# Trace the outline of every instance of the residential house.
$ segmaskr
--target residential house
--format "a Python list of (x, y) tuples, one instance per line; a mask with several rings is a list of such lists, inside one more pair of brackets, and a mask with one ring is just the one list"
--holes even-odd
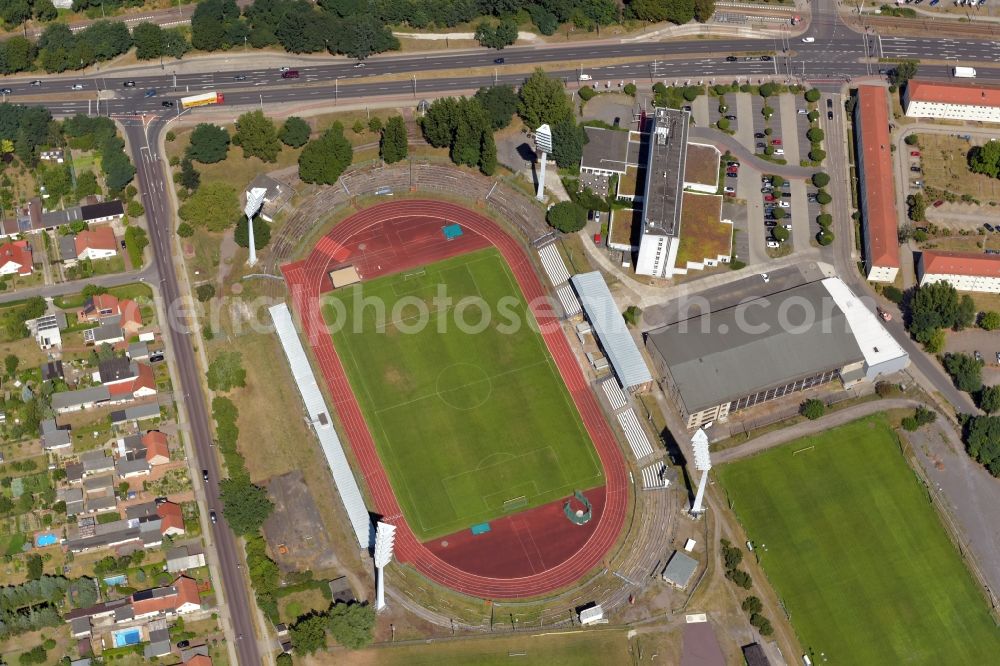
[(115, 411), (110, 414), (110, 418), (112, 425), (120, 426), (130, 422), (136, 422), (153, 418), (159, 418), (161, 414), (159, 405), (156, 403), (145, 403), (147, 404), (138, 405), (122, 410)]
[(75, 243), (76, 259), (81, 260), (95, 260), (108, 259), (117, 255), (118, 243), (113, 230), (110, 226), (105, 225), (82, 231), (75, 236)]
[(0, 276), (17, 274), (23, 276), (30, 275), (33, 271), (33, 260), (31, 247), (27, 240), (18, 240), (16, 241), (9, 241), (0, 245)]
[(134, 376), (129, 359), (122, 357), (116, 357), (98, 362), (98, 369), (94, 374), (94, 380), (106, 386), (114, 385), (133, 380)]
[(143, 360), (144, 361), (148, 360), (150, 355), (148, 343), (143, 341), (132, 343), (128, 346), (126, 353), (129, 359), (135, 361)]
[(62, 263), (67, 267), (74, 266), (78, 260), (78, 256), (76, 242), (76, 236), (73, 234), (65, 234), (58, 237), (59, 256)]
[(119, 299), (111, 294), (99, 294), (87, 299), (83, 308), (77, 311), (77, 317), (80, 322), (104, 324), (114, 323), (115, 318), (126, 335), (136, 335), (143, 324), (139, 305), (131, 299)]
[(183, 666), (212, 666), (213, 662), (208, 654), (208, 645), (202, 645), (191, 649), (191, 651), (201, 650), (201, 653), (195, 654), (185, 661), (183, 662)]
[(103, 450), (91, 450), (80, 455), (80, 460), (84, 467), (84, 477), (93, 476), (114, 470), (114, 462), (112, 457), (107, 455)]
[(72, 484), (80, 484), (83, 479), (83, 463), (75, 462), (66, 464), (64, 468), (67, 474), (66, 479), (67, 483)]
[(80, 206), (81, 218), (89, 224), (112, 222), (123, 219), (125, 214), (124, 204), (119, 200), (111, 201)]
[(106, 403), (111, 400), (111, 395), (107, 387), (100, 386), (56, 393), (52, 395), (51, 405), (57, 414), (79, 411), (92, 408), (100, 404)]
[(59, 379), (64, 379), (65, 376), (63, 362), (60, 360), (45, 362), (40, 368), (42, 380), (44, 382)]
[(205, 566), (206, 564), (205, 554), (200, 547), (193, 545), (183, 545), (168, 550), (166, 554), (166, 567), (168, 572), (173, 573), (177, 573)]
[(161, 521), (160, 532), (165, 536), (176, 536), (185, 534), (184, 520), (182, 510), (179, 504), (171, 502), (164, 502), (156, 507), (156, 512)]
[(69, 516), (75, 516), (83, 513), (84, 509), (84, 496), (82, 488), (62, 488), (57, 491), (57, 500), (65, 502), (66, 506), (66, 514)]
[(164, 615), (181, 615), (202, 609), (196, 582), (192, 579), (185, 576), (179, 576), (172, 585), (144, 590), (134, 593), (130, 598), (132, 608), (135, 618), (143, 618)]
[(171, 654), (171, 643), (169, 633), (166, 628), (162, 628), (149, 631), (149, 642), (144, 648), (143, 657), (148, 661), (155, 657), (161, 657)]
[(69, 426), (65, 426), (61, 427), (57, 425), (55, 419), (44, 419), (40, 424), (42, 447), (44, 451), (53, 451), (66, 452), (71, 448), (72, 444), (71, 434)]
[(127, 457), (119, 458), (115, 463), (116, 474), (122, 479), (128, 479), (140, 476), (145, 476), (149, 474), (150, 466), (145, 457)]
[(40, 349), (45, 350), (61, 347), (61, 331), (65, 329), (67, 325), (65, 314), (59, 310), (42, 316), (27, 324), (29, 329), (33, 331), (34, 337)]

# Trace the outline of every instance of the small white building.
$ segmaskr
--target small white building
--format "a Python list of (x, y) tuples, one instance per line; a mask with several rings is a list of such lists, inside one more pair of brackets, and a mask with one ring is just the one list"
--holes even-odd
[(956, 290), (1000, 294), (1000, 255), (992, 255), (973, 253), (923, 251), (918, 259), (917, 272), (920, 286), (941, 282), (949, 282)]
[(971, 84), (944, 83), (919, 81), (909, 81), (903, 94), (903, 104), (906, 116), (916, 118), (928, 118), (980, 122), (1000, 123), (1000, 88)]

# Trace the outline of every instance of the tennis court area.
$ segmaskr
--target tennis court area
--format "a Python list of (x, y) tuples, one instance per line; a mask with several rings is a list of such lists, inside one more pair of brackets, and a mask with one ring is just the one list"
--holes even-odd
[(600, 463), (569, 394), (537, 330), (511, 272), (495, 249), (490, 248), (334, 291), (326, 295), (323, 310), (327, 324), (347, 323), (332, 332), (334, 342), (408, 523), (421, 540), (442, 536), (515, 512), (556, 500), (605, 483)]
[(888, 420), (879, 414), (811, 437), (800, 439), (745, 460), (721, 466), (717, 475), (755, 547), (755, 552), (788, 613), (802, 645), (814, 662), (857, 666), (893, 664), (962, 664), (995, 663), (1000, 650), (1000, 637), (984, 597), (957, 550), (948, 537), (925, 488), (907, 462)]

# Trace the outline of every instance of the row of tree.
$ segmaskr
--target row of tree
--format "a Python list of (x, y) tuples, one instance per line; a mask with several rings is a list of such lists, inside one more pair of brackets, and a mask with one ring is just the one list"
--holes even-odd
[(71, 147), (87, 150), (96, 150), (100, 156), (101, 167), (109, 192), (122, 192), (133, 179), (136, 170), (125, 150), (125, 142), (118, 134), (115, 124), (111, 119), (102, 116), (94, 117), (79, 114), (63, 121), (62, 130)]

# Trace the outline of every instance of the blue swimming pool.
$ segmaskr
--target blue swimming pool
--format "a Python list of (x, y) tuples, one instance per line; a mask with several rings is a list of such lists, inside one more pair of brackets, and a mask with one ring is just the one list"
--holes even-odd
[(133, 629), (128, 629), (112, 632), (112, 636), (114, 647), (123, 647), (138, 644), (141, 640), (141, 631), (137, 628), (131, 628)]
[(127, 577), (123, 573), (118, 575), (110, 576), (103, 579), (105, 584), (108, 586), (114, 586), (125, 585), (127, 582)]
[(35, 540), (36, 547), (43, 547), (52, 545), (58, 543), (59, 539), (55, 534), (49, 533), (36, 535)]

